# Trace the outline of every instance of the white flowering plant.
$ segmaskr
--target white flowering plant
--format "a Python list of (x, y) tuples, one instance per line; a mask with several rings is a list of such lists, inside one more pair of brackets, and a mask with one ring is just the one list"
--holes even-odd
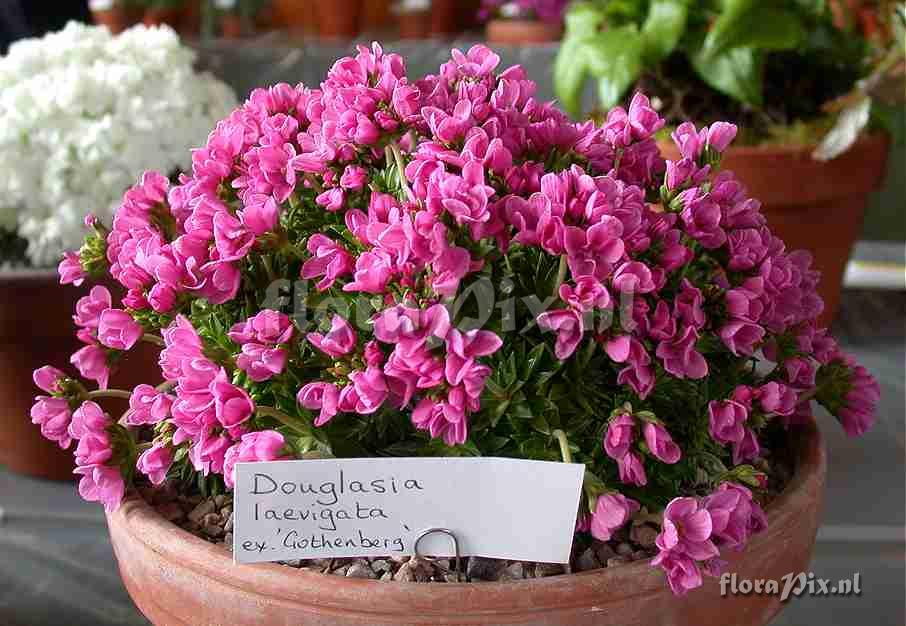
[(190, 167), (190, 149), (204, 144), (210, 128), (237, 104), (230, 88), (212, 76), (194, 70), (194, 52), (182, 45), (176, 33), (168, 27), (149, 28), (139, 25), (113, 37), (105, 28), (72, 23), (62, 30), (40, 38), (18, 41), (0, 61), (0, 241), (4, 248), (0, 253), (7, 263), (24, 250), (28, 264), (40, 267), (55, 265), (64, 250), (77, 247), (83, 236), (83, 220), (89, 213), (109, 221), (124, 192), (140, 173), (150, 168), (174, 174)]

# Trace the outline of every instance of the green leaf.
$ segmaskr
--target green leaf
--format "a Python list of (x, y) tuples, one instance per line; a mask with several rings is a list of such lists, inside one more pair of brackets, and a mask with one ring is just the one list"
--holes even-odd
[(571, 5), (564, 18), (565, 26), (565, 33), (567, 37), (581, 37), (595, 34), (600, 29), (603, 24), (605, 19), (605, 15), (601, 7), (593, 2), (576, 2)]
[(794, 11), (755, 4), (748, 0), (739, 0), (728, 4), (728, 8), (719, 16), (706, 36), (704, 48), (704, 54), (709, 57), (714, 57), (735, 48), (747, 47), (759, 50), (782, 50), (794, 48), (805, 38), (806, 34), (802, 19)]
[(701, 50), (690, 57), (696, 73), (711, 87), (741, 102), (759, 108), (763, 101), (763, 57), (751, 48), (734, 48), (714, 57), (707, 57)]
[(645, 41), (634, 25), (622, 26), (601, 32), (596, 38), (585, 43), (585, 60), (591, 73), (599, 80), (598, 90), (600, 103), (605, 110), (618, 104), (622, 99), (627, 89), (636, 81), (643, 68), (643, 56)]
[(555, 92), (562, 105), (567, 112), (575, 117), (581, 115), (581, 98), (584, 84), (588, 74), (587, 66), (583, 59), (583, 53), (587, 38), (582, 36), (573, 38), (565, 38), (560, 47), (555, 61), (553, 78)]
[(642, 33), (645, 39), (644, 57), (647, 64), (653, 64), (665, 58), (674, 50), (685, 30), (688, 12), (688, 4), (686, 0), (652, 0), (647, 17), (642, 27)]

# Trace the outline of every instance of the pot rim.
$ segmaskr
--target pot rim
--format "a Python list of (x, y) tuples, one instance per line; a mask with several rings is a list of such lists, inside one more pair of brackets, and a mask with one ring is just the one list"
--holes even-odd
[(0, 270), (0, 283), (8, 281), (36, 280), (59, 279), (57, 268), (13, 268)]
[[(191, 571), (201, 579), (209, 578), (242, 592), (250, 592), (281, 603), (288, 602), (316, 607), (321, 611), (347, 612), (352, 604), (359, 613), (373, 613), (375, 617), (389, 615), (388, 606), (407, 607), (423, 616), (449, 614), (449, 607), (462, 607), (469, 616), (488, 614), (499, 616), (504, 612), (518, 614), (529, 608), (537, 612), (586, 606), (589, 595), (594, 594), (601, 599), (596, 604), (604, 608), (608, 603), (608, 593), (616, 593), (620, 599), (670, 593), (661, 571), (650, 567), (649, 559), (628, 563), (616, 568), (605, 568), (572, 574), (505, 582), (389, 584), (385, 581), (343, 578), (289, 567), (276, 563), (235, 564), (229, 551), (196, 536), (166, 520), (139, 496), (134, 494), (128, 497), (115, 512), (106, 514), (111, 531), (142, 543), (165, 560)], [(782, 493), (766, 506), (768, 527), (785, 519), (787, 525), (797, 523), (790, 511), (801, 511), (814, 505), (814, 492), (822, 488), (826, 467), (826, 454), (819, 431), (813, 419), (808, 423), (790, 430), (796, 458), (796, 472)], [(743, 555), (752, 550), (770, 550), (768, 532), (753, 536)], [(363, 593), (369, 594), (371, 608), (361, 607)], [(518, 606), (507, 591), (520, 592)]]
[[(806, 157), (812, 161), (811, 154), (816, 148), (818, 144), (770, 144), (730, 146), (725, 154), (741, 157), (775, 157), (779, 155), (784, 156)], [(891, 138), (889, 134), (883, 130), (863, 131), (851, 147), (830, 162), (844, 158), (858, 150), (871, 150), (876, 148), (889, 150)], [(658, 144), (662, 149), (666, 147), (679, 153), (672, 140), (668, 138), (658, 140)]]

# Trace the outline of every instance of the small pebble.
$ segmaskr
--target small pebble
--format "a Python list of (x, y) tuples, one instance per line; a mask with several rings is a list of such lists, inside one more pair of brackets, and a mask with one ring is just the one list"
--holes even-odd
[(616, 554), (623, 556), (627, 556), (633, 553), (634, 549), (630, 543), (626, 542), (620, 542), (616, 547)]
[(647, 524), (641, 524), (643, 525), (634, 526), (631, 531), (630, 534), (632, 541), (644, 548), (651, 548), (655, 546), (655, 541), (659, 531), (654, 526)]
[(213, 500), (215, 505), (217, 509), (221, 509), (229, 500), (229, 496), (222, 494), (214, 496)]
[(214, 525), (221, 526), (222, 524), (222, 520), (221, 516), (216, 513), (209, 513), (203, 517), (201, 521), (201, 525), (204, 526)]
[(594, 548), (588, 548), (576, 559), (575, 566), (576, 570), (581, 572), (599, 569), (601, 565), (596, 556)]
[(610, 544), (606, 542), (595, 540), (592, 546), (594, 548), (596, 557), (600, 563), (606, 563), (609, 558), (616, 556), (616, 552)]
[(535, 577), (539, 578), (564, 574), (566, 571), (563, 564), (551, 563), (539, 563), (536, 564), (535, 571)]
[(506, 562), (498, 559), (493, 559), (482, 557), (474, 556), (470, 557), (466, 572), (467, 578), (470, 580), (493, 581), (497, 580), (506, 565)]
[(232, 532), (233, 526), (233, 518), (232, 513), (226, 520), (224, 524), (224, 531), (227, 532)]
[(395, 577), (392, 571), (387, 570), (380, 578), (381, 581), (391, 581), (395, 580)]
[(290, 567), (299, 568), (300, 568), (302, 564), (301, 560), (295, 559), (291, 559), (293, 560), (289, 560), (281, 561), (279, 562)]
[(385, 572), (390, 572), (392, 575), (392, 565), (390, 560), (384, 559), (376, 559), (371, 562), (371, 568), (375, 573), (381, 574)]
[(206, 536), (214, 538), (219, 537), (224, 534), (223, 528), (219, 526), (215, 525), (204, 525), (201, 530)]
[(645, 550), (636, 550), (631, 556), (633, 561), (645, 560), (645, 559), (649, 558), (648, 552)]
[(207, 515), (215, 511), (215, 505), (213, 501), (209, 500), (200, 502), (188, 513), (188, 519), (197, 524), (200, 524), (202, 519)]
[(223, 542), (229, 551), (232, 551), (233, 547), (233, 537), (232, 533), (226, 533), (223, 538)]
[(181, 507), (176, 503), (171, 501), (163, 504), (157, 507), (158, 512), (167, 520), (175, 523), (185, 519), (185, 514)]
[(622, 565), (626, 563), (630, 562), (628, 558), (624, 556), (616, 556), (609, 559), (606, 564), (607, 567), (614, 567)]
[(357, 561), (349, 566), (346, 572), (346, 577), (369, 579), (375, 579), (377, 576), (372, 568), (366, 563), (361, 561)]
[(502, 572), (498, 579), (501, 581), (507, 581), (520, 580), (524, 578), (524, 572), (525, 568), (523, 562), (514, 562), (506, 567)]

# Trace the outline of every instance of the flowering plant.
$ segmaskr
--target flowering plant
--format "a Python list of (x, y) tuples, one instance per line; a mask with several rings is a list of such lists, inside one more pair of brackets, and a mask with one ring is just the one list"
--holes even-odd
[(115, 37), (102, 27), (89, 27), (73, 22), (60, 32), (15, 43), (0, 61), (0, 230), (16, 233), (28, 242), (27, 257), (34, 266), (52, 266), (64, 251), (77, 246), (83, 235), (82, 223), (86, 214), (93, 211), (108, 222), (122, 194), (143, 171), (154, 167), (168, 174), (189, 167), (188, 149), (202, 143), (213, 124), (235, 106), (234, 96), (222, 82), (193, 70), (194, 53), (182, 46), (172, 29), (137, 26)]
[[(716, 170), (737, 129), (723, 122), (701, 130), (684, 124), (673, 135), (684, 157), (675, 163), (661, 160), (652, 135), (664, 124), (643, 95), (610, 112), (605, 124), (571, 123), (555, 105), (534, 100), (535, 86), (518, 66), (496, 73), (499, 57), (483, 45), (453, 55), (437, 74), (410, 81), (401, 58), (374, 45), (336, 63), (319, 89), (281, 85), (256, 91), (211, 133), (206, 146), (193, 152), (193, 171), (174, 186), (152, 171), (127, 193), (109, 230), (96, 220), (83, 248), (59, 266), (64, 284), (108, 271), (128, 292), (120, 304), (101, 286), (80, 301), (74, 318), (85, 346), (71, 358), (83, 378), (97, 382), (97, 391), (49, 366), (35, 372), (35, 381), (48, 395), (39, 397), (31, 415), (45, 435), (66, 447), (75, 440), (81, 494), (114, 510), (137, 471), (156, 485), (167, 479), (198, 485), (205, 492), (232, 487), (235, 462), (323, 456), (493, 455), (585, 463), (587, 471), (577, 529), (604, 540), (635, 516), (664, 512), (657, 559), (677, 594), (701, 584), (701, 572), (719, 572), (721, 549), (739, 549), (766, 523), (760, 504), (766, 476), (749, 465), (786, 428), (810, 419), (813, 399), (827, 407), (853, 436), (870, 426), (879, 386), (813, 321), (822, 308), (807, 253), (787, 251), (731, 173)], [(159, 345), (162, 384), (118, 391), (107, 386), (118, 359), (143, 339)], [(106, 397), (127, 398), (131, 408), (116, 420), (96, 402)]]
[(554, 24), (562, 23), (564, 13), (570, 0), (482, 0), (479, 16), (481, 20), (485, 21), (497, 16), (507, 19), (535, 19)]

